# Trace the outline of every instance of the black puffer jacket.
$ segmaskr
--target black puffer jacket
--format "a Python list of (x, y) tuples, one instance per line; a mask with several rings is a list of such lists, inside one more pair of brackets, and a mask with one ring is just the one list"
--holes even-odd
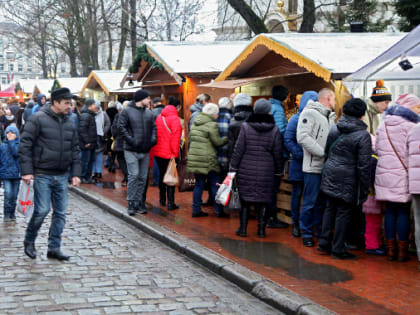
[(270, 203), (274, 192), (276, 180), (275, 175), (280, 176), (283, 169), (282, 144), (282, 138), (278, 128), (275, 124), (274, 119), (270, 114), (254, 114), (242, 125), (232, 157), (230, 171), (237, 172), (237, 183), (241, 199), (247, 202)]
[(130, 102), (126, 109), (121, 112), (119, 118), (119, 130), (124, 140), (124, 149), (130, 151), (141, 153), (149, 152), (152, 147), (157, 143), (157, 131), (155, 122), (155, 118), (151, 110), (141, 107), (136, 107), (135, 102)]
[(81, 177), (80, 153), (77, 133), (72, 122), (67, 115), (58, 115), (48, 106), (43, 106), (40, 111), (30, 116), (29, 120), (25, 123), (25, 127), (22, 134), (19, 146), (19, 159), (21, 167), (22, 175), (37, 174), (45, 174), (56, 175), (65, 174), (71, 166), (73, 176)]
[(235, 145), (239, 135), (242, 124), (248, 119), (253, 112), (253, 107), (244, 105), (240, 105), (233, 108), (233, 117), (230, 122), (228, 132), (228, 150), (227, 155), (229, 160), (231, 159)]
[(114, 117), (114, 121), (111, 128), (112, 135), (114, 139), (114, 151), (118, 152), (120, 151), (124, 151), (124, 140), (119, 131), (118, 125), (119, 127), (119, 121), (120, 113), (119, 113)]
[(95, 117), (96, 113), (92, 111), (85, 107), (81, 111), (79, 123), (79, 141), (81, 150), (87, 149), (86, 145), (90, 143), (90, 147), (88, 149), (95, 149), (97, 144), (97, 133)]
[(369, 192), (370, 183), (371, 161), (372, 148), (370, 134), (366, 131), (367, 125), (361, 120), (350, 116), (344, 115), (340, 119), (335, 127), (329, 132), (325, 152), (327, 157), (322, 174), (321, 189), (327, 196), (343, 200), (349, 203), (360, 205), (366, 200)]

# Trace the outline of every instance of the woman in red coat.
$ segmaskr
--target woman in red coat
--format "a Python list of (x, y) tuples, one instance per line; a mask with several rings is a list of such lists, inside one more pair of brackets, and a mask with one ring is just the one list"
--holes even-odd
[(168, 210), (174, 210), (180, 208), (175, 203), (175, 186), (168, 186), (162, 182), (171, 157), (176, 158), (179, 156), (180, 141), (182, 132), (182, 128), (180, 119), (178, 115), (177, 107), (181, 105), (177, 98), (171, 96), (169, 99), (168, 104), (158, 116), (156, 120), (157, 132), (157, 143), (153, 148), (153, 153), (159, 168), (159, 180), (160, 202), (161, 207), (166, 205), (166, 195), (168, 200), (167, 205)]

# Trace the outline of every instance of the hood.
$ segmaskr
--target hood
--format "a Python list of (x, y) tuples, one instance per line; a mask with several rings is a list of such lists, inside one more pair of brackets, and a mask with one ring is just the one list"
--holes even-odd
[(349, 116), (345, 114), (338, 120), (337, 125), (337, 129), (342, 133), (348, 134), (349, 133), (357, 131), (365, 130), (367, 129), (367, 125), (361, 120), (355, 117)]
[(313, 109), (321, 113), (323, 116), (328, 117), (330, 116), (331, 110), (327, 109), (327, 108), (317, 101), (308, 100), (306, 107), (308, 109)]
[(194, 121), (193, 125), (197, 125), (198, 126), (203, 125), (210, 122), (216, 122), (216, 120), (213, 116), (203, 113), (199, 113), (201, 114), (198, 114)]
[(303, 93), (301, 98), (300, 100), (299, 109), (299, 113), (301, 113), (306, 106), (309, 101), (318, 101), (318, 93), (314, 91), (307, 91)]
[(198, 103), (194, 103), (190, 108), (191, 113), (198, 112), (196, 111), (201, 112), (202, 112), (203, 106), (202, 104)]
[(266, 132), (270, 131), (275, 127), (275, 123), (274, 118), (271, 114), (268, 114), (252, 113), (246, 122), (254, 129), (260, 132)]
[(176, 108), (172, 105), (166, 105), (162, 111), (161, 110), (161, 115), (165, 117), (174, 116), (178, 116), (178, 112)]
[[(8, 132), (10, 132), (14, 133), (17, 137), (18, 140), (19, 138), (20, 137), (18, 128), (13, 124), (7, 127), (5, 131), (5, 135), (7, 135)], [(8, 139), (6, 138), (5, 138), (6, 140)]]
[(43, 94), (39, 94), (37, 97), (37, 101), (38, 105), (42, 107), (43, 105), (41, 102), (41, 100), (44, 96), (45, 98), (47, 97)]
[(419, 123), (420, 119), (419, 117), (416, 113), (409, 109), (399, 105), (394, 105), (390, 107), (385, 111), (385, 118), (388, 116), (397, 116), (401, 117), (406, 120), (415, 123)]

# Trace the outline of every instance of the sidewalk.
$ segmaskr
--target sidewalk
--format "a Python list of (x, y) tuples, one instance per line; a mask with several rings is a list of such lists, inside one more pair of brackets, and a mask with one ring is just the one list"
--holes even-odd
[[(158, 188), (148, 187), (147, 201), (152, 208), (147, 215), (147, 218), (180, 234), (258, 273), (267, 278), (340, 314), (420, 314), (420, 274), (417, 270), (418, 261), (414, 257), (407, 263), (388, 262), (385, 257), (366, 256), (363, 251), (356, 251), (359, 260), (351, 261), (338, 261), (318, 254), (315, 248), (303, 248), (300, 239), (292, 238), (290, 229), (267, 229), (267, 238), (261, 239), (256, 237), (256, 220), (250, 220), (248, 228), (248, 238), (236, 237), (235, 231), (238, 226), (238, 218), (219, 219), (215, 217), (213, 208), (203, 209), (211, 215), (205, 218), (191, 218), (192, 193), (176, 193), (176, 201), (181, 209), (169, 212), (164, 208), (159, 207)], [(126, 205), (125, 188), (120, 185), (121, 178), (119, 174), (109, 174), (105, 171), (101, 184), (83, 186), (93, 192), (98, 193), (122, 205)]]

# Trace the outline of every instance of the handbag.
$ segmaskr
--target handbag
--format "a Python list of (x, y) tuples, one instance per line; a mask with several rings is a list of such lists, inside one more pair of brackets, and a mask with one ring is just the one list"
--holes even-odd
[(239, 191), (236, 183), (236, 179), (234, 179), (233, 182), (231, 193), (228, 204), (226, 208), (227, 211), (232, 213), (236, 212), (240, 212), (242, 207), (240, 199)]
[(187, 171), (187, 161), (186, 159), (182, 159), (178, 164), (177, 166), (179, 183), (178, 188), (179, 192), (193, 191), (194, 189), (195, 184), (196, 180), (194, 174)]
[(387, 126), (388, 125), (384, 124), (387, 137), (390, 144), (394, 152), (404, 168), (406, 172), (408, 172), (408, 168), (407, 167), (402, 160), (394, 146), (392, 142), (388, 132)]
[(228, 205), (231, 194), (233, 183), (236, 173), (234, 172), (229, 172), (224, 180), (222, 184), (219, 185), (219, 189), (217, 191), (215, 198), (216, 203), (226, 206)]
[(164, 176), (163, 181), (166, 185), (170, 186), (174, 186), (178, 184), (178, 174), (176, 165), (175, 158), (171, 158), (168, 165), (166, 172)]
[(18, 196), (17, 209), (17, 211), (21, 213), (26, 217), (31, 217), (34, 210), (34, 206), (33, 199), (34, 195), (33, 182), (31, 179), (29, 186), (25, 181), (21, 180), (20, 185)]

